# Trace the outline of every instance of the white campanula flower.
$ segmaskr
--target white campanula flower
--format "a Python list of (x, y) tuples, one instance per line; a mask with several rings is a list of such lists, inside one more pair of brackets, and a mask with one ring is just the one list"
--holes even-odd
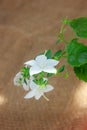
[(27, 79), (26, 78), (26, 82), (25, 84), (24, 79), (21, 72), (18, 72), (14, 78), (14, 85), (18, 86), (22, 85), (24, 89), (24, 90), (28, 91), (29, 89), (29, 82), (31, 82)]
[(49, 85), (49, 84), (44, 87), (42, 87), (38, 85), (34, 82), (31, 80), (30, 85), (30, 87), (31, 91), (27, 93), (25, 97), (23, 98), (28, 99), (34, 97), (35, 97), (36, 100), (40, 99), (40, 98), (42, 95), (45, 99), (50, 100), (43, 94), (45, 93), (53, 90), (53, 86)]
[(30, 70), (30, 74), (31, 76), (35, 74), (37, 74), (43, 71), (43, 72), (52, 73), (56, 73), (56, 69), (55, 67), (59, 62), (59, 61), (52, 59), (46, 59), (48, 58), (44, 55), (40, 55), (36, 57), (35, 60), (32, 60), (25, 62), (25, 65), (29, 66), (30, 65), (31, 66)]

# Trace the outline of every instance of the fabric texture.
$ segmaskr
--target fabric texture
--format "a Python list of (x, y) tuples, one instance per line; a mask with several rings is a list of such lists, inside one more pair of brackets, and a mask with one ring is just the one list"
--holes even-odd
[[(0, 0), (0, 130), (87, 130), (87, 84), (83, 82), (78, 80), (73, 72), (72, 68), (68, 66), (69, 74), (69, 78), (67, 79), (63, 78), (62, 76), (58, 77), (51, 77), (50, 82), (54, 87), (54, 91), (47, 93), (47, 97), (51, 100), (48, 102), (42, 97), (37, 102), (34, 98), (28, 99), (23, 99), (27, 92), (21, 87), (16, 87), (13, 83), (13, 79), (16, 74), (21, 68), (26, 61), (33, 59), (41, 52), (48, 49), (52, 48), (53, 52), (65, 47), (61, 44), (57, 46), (55, 43), (57, 39), (57, 35), (60, 28), (62, 18), (68, 17), (69, 19), (82, 16), (87, 16), (87, 1), (79, 0), (76, 1), (70, 0), (65, 1), (63, 0), (9, 0)], [(66, 34), (67, 40), (70, 33), (71, 32), (67, 32)], [(61, 61), (60, 66), (65, 61)], [(86, 46), (87, 45), (87, 41), (85, 41)]]

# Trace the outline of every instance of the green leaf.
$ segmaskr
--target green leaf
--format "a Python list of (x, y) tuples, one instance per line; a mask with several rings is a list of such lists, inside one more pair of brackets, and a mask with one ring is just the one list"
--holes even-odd
[(66, 18), (63, 20), (63, 24), (69, 24), (70, 20), (69, 22), (68, 18)]
[(59, 38), (56, 42), (56, 44), (60, 44), (61, 40)]
[(29, 68), (27, 67), (23, 67), (21, 71), (22, 72), (22, 76), (25, 78), (29, 78), (30, 76), (29, 72)]
[(35, 79), (33, 80), (37, 85), (39, 81), (38, 80), (38, 79)]
[(47, 73), (47, 77), (51, 77), (53, 74), (54, 73)]
[(84, 81), (87, 82), (87, 63), (85, 64), (84, 64), (79, 67), (74, 67), (74, 71), (76, 75), (79, 79)]
[(66, 50), (68, 63), (72, 66), (79, 66), (83, 64), (87, 63), (87, 46), (83, 45), (84, 44), (79, 43), (77, 39), (73, 39), (68, 45), (67, 43)]
[(60, 73), (64, 71), (65, 67), (65, 65), (63, 65), (58, 69), (58, 73)]
[(48, 84), (48, 80), (44, 80), (43, 83), (45, 86)]
[(26, 79), (24, 79), (24, 82), (27, 86), (27, 82)]
[(77, 35), (78, 36), (82, 38), (87, 38), (87, 17), (83, 17), (75, 19), (74, 19), (69, 22), (69, 25), (73, 28)]
[(54, 58), (56, 60), (57, 60), (61, 57), (62, 53), (62, 50), (58, 50), (54, 55), (53, 59)]
[(48, 49), (50, 50), (46, 51), (45, 55), (46, 55), (48, 59), (52, 58), (52, 50)]

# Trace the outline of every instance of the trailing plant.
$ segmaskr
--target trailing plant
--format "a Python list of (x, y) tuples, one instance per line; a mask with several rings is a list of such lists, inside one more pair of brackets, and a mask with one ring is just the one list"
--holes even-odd
[[(65, 44), (65, 48), (60, 50), (60, 49), (56, 51), (53, 55), (52, 49), (46, 50), (42, 53), (40, 53), (32, 60), (30, 60), (24, 63), (24, 65), (20, 71), (21, 72), (18, 72), (14, 78), (14, 84), (18, 86), (22, 85), (25, 90), (29, 91), (25, 96), (24, 98), (29, 98), (36, 97), (34, 98), (38, 100), (42, 95), (46, 100), (49, 100), (44, 93), (51, 91), (54, 87), (53, 86), (49, 84), (49, 78), (52, 76), (58, 76), (65, 71), (65, 77), (68, 78), (69, 76), (66, 66), (66, 64), (70, 65), (73, 69), (74, 72), (79, 79), (84, 81), (87, 82), (87, 46), (80, 42), (82, 39), (86, 39), (87, 37), (87, 17), (82, 17), (74, 19), (71, 20), (67, 19), (67, 18), (62, 21), (62, 25), (60, 31), (58, 35), (58, 39), (56, 43), (56, 47), (57, 46), (60, 44)], [(64, 35), (68, 26), (71, 30), (71, 33), (69, 37), (70, 39), (67, 41)], [(60, 66), (62, 67), (56, 66), (58, 65), (62, 58), (64, 58), (66, 59), (66, 63), (62, 65)]]

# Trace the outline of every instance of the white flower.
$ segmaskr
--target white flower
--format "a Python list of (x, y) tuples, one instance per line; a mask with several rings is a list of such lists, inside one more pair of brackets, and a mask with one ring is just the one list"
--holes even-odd
[[(14, 78), (14, 85), (18, 86), (23, 85), (24, 90), (28, 91), (29, 90), (29, 83), (30, 81), (28, 79), (26, 79), (26, 83), (25, 83), (22, 75), (21, 72), (18, 72)], [(27, 83), (27, 84), (26, 84)]]
[(40, 55), (36, 57), (35, 60), (31, 60), (24, 63), (27, 65), (33, 66), (30, 68), (30, 75), (38, 74), (39, 73), (43, 71), (43, 72), (52, 73), (56, 73), (56, 68), (55, 67), (59, 62), (59, 61), (52, 59), (46, 59), (48, 58), (44, 55)]
[(30, 85), (31, 91), (27, 93), (25, 97), (24, 96), (25, 99), (35, 97), (36, 100), (40, 99), (41, 96), (45, 97), (45, 99), (47, 99), (48, 101), (48, 99), (44, 94), (45, 92), (49, 92), (49, 91), (53, 90), (53, 86), (49, 85), (47, 85), (43, 88), (42, 88), (38, 85), (32, 81), (31, 80)]

